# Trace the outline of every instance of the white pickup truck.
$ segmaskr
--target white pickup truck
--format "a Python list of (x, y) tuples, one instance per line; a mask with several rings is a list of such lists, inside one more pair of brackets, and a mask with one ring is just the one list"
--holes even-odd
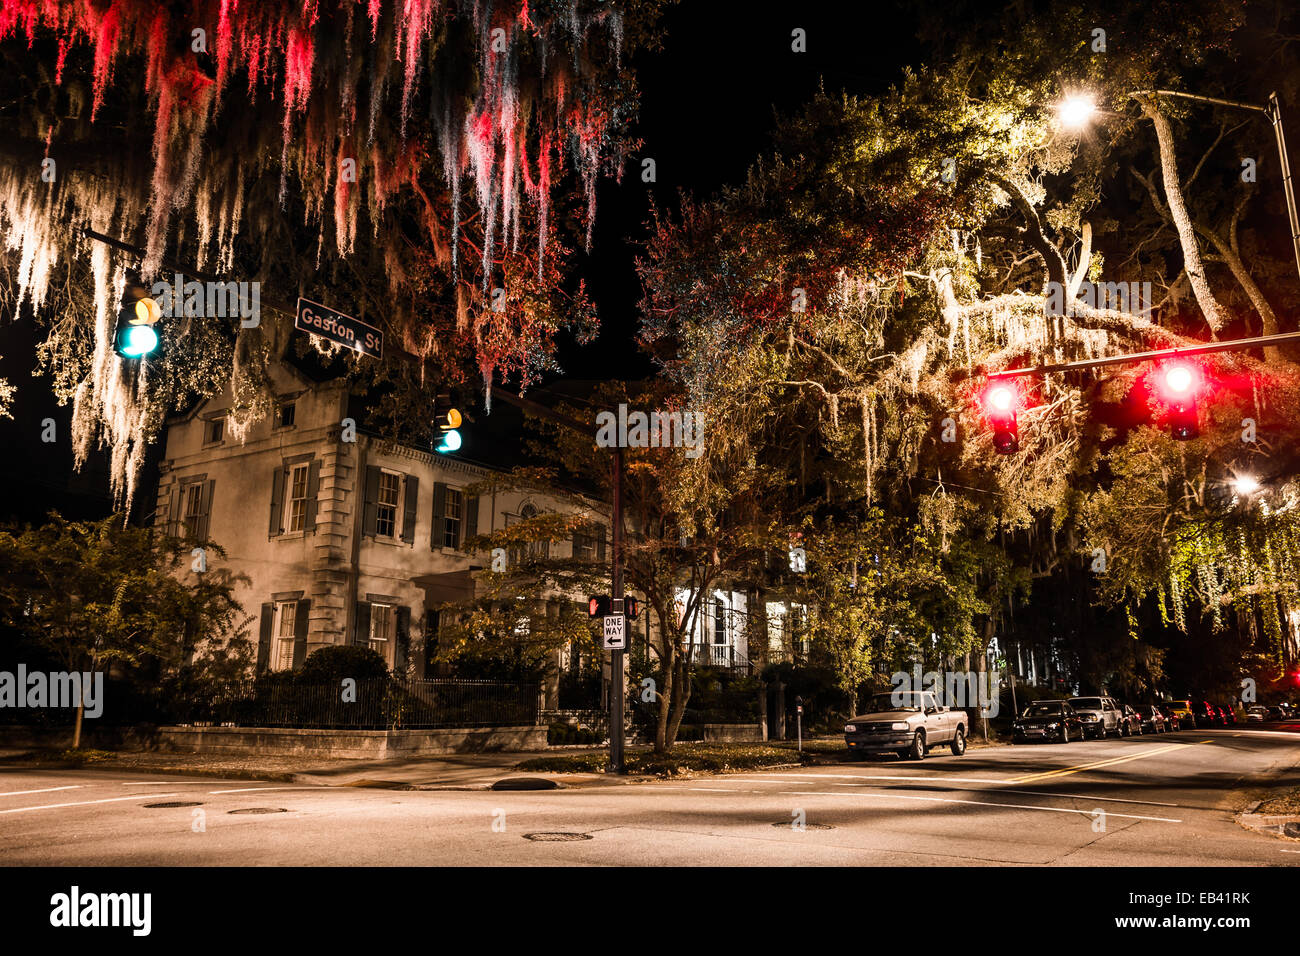
[(862, 713), (853, 718), (844, 728), (846, 743), (851, 752), (862, 753), (896, 752), (903, 756), (918, 760), (923, 759), (928, 749), (947, 742), (953, 755), (959, 756), (965, 753), (968, 728), (968, 716), (965, 711), (953, 710), (940, 704), (931, 691), (899, 691), (872, 695)]

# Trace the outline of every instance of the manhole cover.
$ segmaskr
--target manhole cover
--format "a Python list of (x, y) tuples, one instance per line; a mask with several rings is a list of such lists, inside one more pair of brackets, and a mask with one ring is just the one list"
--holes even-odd
[(285, 812), (289, 812), (283, 808), (254, 807), (250, 808), (244, 808), (227, 811), (230, 814), (267, 814)]
[(566, 842), (588, 840), (592, 839), (591, 835), (583, 833), (569, 832), (536, 832), (523, 835), (525, 839), (538, 842)]
[(809, 830), (827, 830), (835, 828), (831, 825), (815, 823), (804, 823), (796, 827), (792, 821), (781, 822), (773, 823), (772, 826), (780, 828), (800, 829)]
[(201, 806), (201, 802), (174, 801), (170, 802), (162, 802), (147, 804), (144, 805), (145, 808), (177, 808)]
[(553, 779), (537, 777), (509, 777), (496, 781), (490, 789), (497, 791), (555, 790), (560, 788), (560, 784)]

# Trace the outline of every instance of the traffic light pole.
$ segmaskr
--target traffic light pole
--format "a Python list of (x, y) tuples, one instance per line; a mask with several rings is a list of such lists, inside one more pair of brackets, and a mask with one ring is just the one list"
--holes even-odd
[[(614, 447), (612, 451), (612, 579), (611, 597), (614, 613), (624, 614), (624, 644), (627, 644), (627, 619), (624, 605), (623, 560), (623, 525), (622, 502), (623, 458), (622, 447)], [(611, 655), (610, 717), (609, 742), (610, 750), (608, 772), (612, 774), (623, 773), (624, 727), (624, 649), (613, 649)]]

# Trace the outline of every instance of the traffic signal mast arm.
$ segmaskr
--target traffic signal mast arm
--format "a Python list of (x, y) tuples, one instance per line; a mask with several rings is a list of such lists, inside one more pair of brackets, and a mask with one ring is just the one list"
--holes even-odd
[(1147, 361), (1227, 351), (1238, 351), (1257, 347), (1278, 345), (1283, 343), (1300, 341), (1300, 332), (1291, 332), (1184, 347), (1180, 347), (1094, 359), (1008, 370), (988, 374), (989, 381), (1019, 376), (1123, 364), (1131, 364)]

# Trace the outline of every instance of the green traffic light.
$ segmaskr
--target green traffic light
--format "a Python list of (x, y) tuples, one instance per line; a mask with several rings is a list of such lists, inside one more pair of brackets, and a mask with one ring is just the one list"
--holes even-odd
[(442, 438), (442, 443), (435, 449), (440, 453), (448, 453), (458, 451), (462, 446), (462, 438), (458, 430), (452, 429), (443, 433)]
[(119, 333), (117, 350), (120, 355), (127, 358), (139, 358), (149, 355), (157, 348), (159, 341), (156, 331), (149, 325), (129, 325)]

